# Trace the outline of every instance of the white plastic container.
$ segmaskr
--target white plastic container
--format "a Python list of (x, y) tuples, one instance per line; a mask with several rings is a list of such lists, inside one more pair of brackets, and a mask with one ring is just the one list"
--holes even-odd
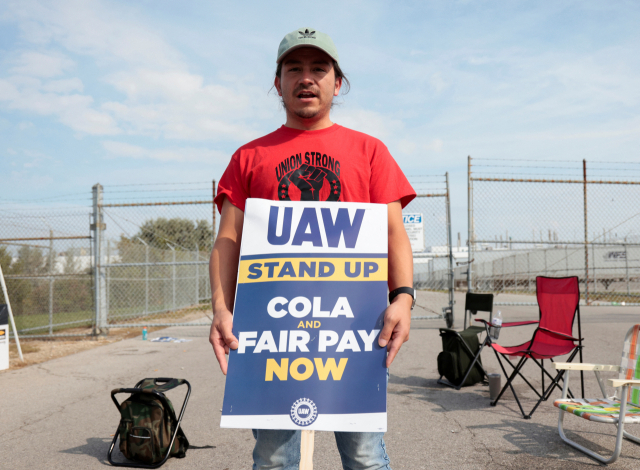
[(490, 335), (493, 340), (498, 340), (500, 332), (503, 321), (501, 311), (497, 311), (497, 312), (493, 317), (491, 321), (491, 326), (489, 331)]

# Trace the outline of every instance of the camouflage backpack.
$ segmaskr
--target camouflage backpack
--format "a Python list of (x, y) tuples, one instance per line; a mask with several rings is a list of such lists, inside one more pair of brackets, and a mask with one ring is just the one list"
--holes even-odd
[[(126, 388), (114, 389), (111, 393), (112, 398), (119, 410), (121, 415), (120, 423), (111, 445), (108, 456), (111, 464), (118, 466), (128, 466), (146, 468), (156, 468), (163, 465), (170, 456), (181, 458), (185, 457), (189, 443), (180, 425), (191, 390), (190, 384), (185, 379), (153, 378), (147, 378), (138, 382), (134, 388)], [(179, 418), (177, 418), (171, 402), (164, 393), (185, 383), (188, 388)], [(111, 455), (119, 437), (119, 448), (125, 458), (142, 464), (117, 463), (112, 460)], [(119, 393), (131, 393), (130, 397), (120, 404), (114, 396)]]

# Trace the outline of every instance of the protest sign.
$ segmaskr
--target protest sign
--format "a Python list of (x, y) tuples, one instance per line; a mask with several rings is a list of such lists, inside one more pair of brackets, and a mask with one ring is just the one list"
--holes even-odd
[(273, 201), (249, 198), (246, 205), (234, 313), (233, 331), (239, 341), (238, 350), (231, 350), (220, 427), (271, 429), (297, 429), (363, 432), (386, 431), (386, 391), (387, 387), (386, 350), (377, 345), (387, 301), (387, 206), (379, 204)]

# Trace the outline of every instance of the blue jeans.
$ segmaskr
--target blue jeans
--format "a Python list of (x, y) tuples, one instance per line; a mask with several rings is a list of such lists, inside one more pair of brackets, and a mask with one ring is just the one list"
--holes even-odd
[[(298, 470), (300, 459), (300, 449), (301, 435), (300, 431), (282, 430), (253, 430), (253, 434), (256, 439), (256, 443), (253, 453), (254, 464), (252, 470)], [(385, 444), (383, 439), (384, 433), (362, 432), (335, 432), (335, 437), (344, 470), (391, 470), (389, 457), (387, 456)]]

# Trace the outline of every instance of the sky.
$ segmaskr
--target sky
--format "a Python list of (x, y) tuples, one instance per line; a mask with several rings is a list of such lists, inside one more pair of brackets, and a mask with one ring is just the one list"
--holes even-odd
[(295, 28), (311, 27), (331, 35), (339, 51), (341, 65), (351, 83), (351, 91), (338, 99), (331, 120), (382, 139), (407, 175), (419, 182), (421, 175), (450, 174), (454, 231), (466, 232), (466, 157), (516, 160), (619, 161), (640, 163), (640, 129), (640, 3), (633, 1), (330, 1), (318, 2), (199, 1), (5, 0), (0, 3), (0, 166), (3, 176), (0, 188), (0, 209), (88, 205), (91, 186), (99, 182), (106, 187), (150, 183), (207, 182), (220, 177), (235, 149), (283, 124), (286, 117), (272, 88), (277, 48), (282, 37)]

